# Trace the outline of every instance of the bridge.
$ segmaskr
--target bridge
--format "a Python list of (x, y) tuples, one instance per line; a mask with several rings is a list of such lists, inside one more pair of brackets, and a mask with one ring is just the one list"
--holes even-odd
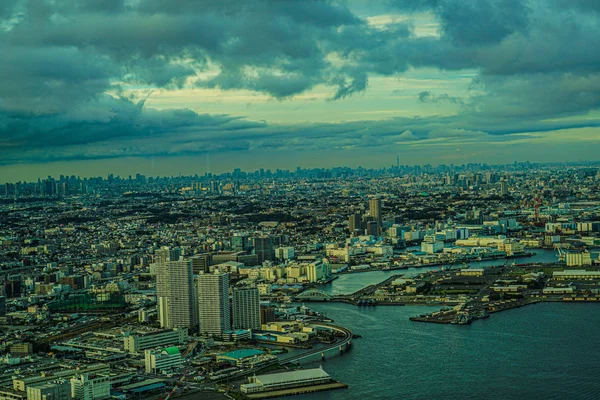
[(370, 285), (355, 292), (350, 294), (334, 294), (334, 295), (315, 289), (308, 290), (294, 297), (295, 301), (338, 302), (354, 303), (360, 298), (372, 295), (377, 289), (388, 285), (395, 280), (403, 276), (403, 274), (396, 274), (379, 283)]

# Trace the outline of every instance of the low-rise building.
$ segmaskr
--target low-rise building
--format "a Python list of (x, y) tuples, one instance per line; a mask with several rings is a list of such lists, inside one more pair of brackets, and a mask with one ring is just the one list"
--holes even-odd
[(133, 353), (148, 349), (173, 345), (181, 345), (187, 343), (188, 339), (188, 330), (185, 328), (176, 328), (174, 329), (161, 330), (146, 332), (131, 332), (124, 337), (124, 348), (126, 352)]
[(249, 377), (249, 383), (240, 385), (241, 392), (249, 394), (307, 386), (323, 384), (331, 382), (332, 378), (326, 372), (320, 368), (315, 369), (301, 370), (265, 375)]
[(181, 365), (182, 361), (181, 353), (177, 347), (167, 347), (167, 348), (156, 350), (145, 350), (145, 369), (147, 373), (159, 373), (170, 370)]

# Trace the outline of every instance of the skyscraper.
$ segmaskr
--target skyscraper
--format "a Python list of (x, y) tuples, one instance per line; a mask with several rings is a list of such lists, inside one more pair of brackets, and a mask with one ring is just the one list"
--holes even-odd
[(370, 215), (377, 224), (377, 228), (379, 232), (382, 227), (382, 206), (381, 199), (379, 198), (373, 198), (368, 201), (370, 202), (369, 203)]
[(161, 327), (166, 328), (186, 327), (189, 328), (195, 327), (197, 323), (194, 294), (192, 268), (192, 264), (190, 260), (168, 261), (156, 264), (157, 284), (156, 283), (158, 312)]
[(197, 281), (198, 303), (200, 330), (202, 334), (221, 336), (226, 331), (231, 330), (229, 295), (229, 275), (226, 273), (215, 273), (213, 274), (203, 274), (199, 275)]
[(261, 328), (260, 305), (259, 292), (257, 288), (240, 288), (233, 291), (233, 314), (234, 328), (239, 329), (249, 329), (258, 330)]
[(254, 252), (257, 256), (258, 262), (261, 263), (267, 260), (273, 260), (274, 258), (273, 239), (269, 236), (263, 236), (259, 237), (254, 237), (253, 240)]
[(355, 213), (349, 216), (349, 230), (351, 235), (353, 236), (364, 233), (362, 229), (362, 215), (359, 213)]

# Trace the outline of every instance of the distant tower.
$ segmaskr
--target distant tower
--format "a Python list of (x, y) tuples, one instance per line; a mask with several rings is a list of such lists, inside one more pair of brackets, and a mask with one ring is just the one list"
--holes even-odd
[(358, 233), (359, 234), (363, 233), (362, 232), (361, 225), (362, 227), (362, 215), (359, 213), (355, 213), (349, 216), (349, 230), (351, 235), (354, 236)]
[(273, 260), (274, 258), (273, 239), (269, 236), (261, 236), (252, 238), (254, 248), (254, 252), (257, 256), (258, 262), (261, 263), (267, 260)]
[(505, 196), (508, 195), (508, 182), (504, 180), (500, 182), (500, 194), (501, 196)]
[(233, 314), (234, 328), (239, 329), (261, 330), (260, 312), (260, 305), (259, 292), (257, 288), (240, 288), (233, 291)]
[(161, 327), (168, 328), (184, 327), (189, 328), (195, 327), (197, 324), (194, 295), (192, 268), (192, 264), (191, 260), (182, 261), (169, 261), (158, 263), (155, 270), (157, 275), (156, 285), (158, 312)]
[(225, 331), (231, 330), (229, 295), (229, 274), (225, 273), (216, 273), (212, 274), (202, 274), (198, 276), (197, 283), (199, 317), (200, 331), (203, 334), (218, 336), (222, 336)]
[(374, 199), (370, 199), (369, 203), (370, 215), (377, 224), (377, 228), (379, 232), (380, 231), (382, 227), (382, 206), (381, 199), (379, 198), (372, 198)]

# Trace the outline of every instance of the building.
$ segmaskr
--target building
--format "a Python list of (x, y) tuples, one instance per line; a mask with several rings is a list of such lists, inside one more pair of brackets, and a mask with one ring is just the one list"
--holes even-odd
[(375, 221), (368, 221), (366, 224), (366, 235), (375, 236), (379, 235), (378, 234), (378, 229), (377, 222)]
[(157, 278), (156, 283), (158, 314), (161, 327), (166, 328), (173, 328), (180, 327), (191, 328), (197, 326), (197, 315), (195, 307), (192, 268), (192, 264), (191, 260), (182, 260), (180, 261), (171, 261), (157, 264)]
[(90, 375), (83, 373), (85, 374), (79, 374), (70, 380), (71, 386), (71, 395), (73, 399), (80, 400), (102, 400), (110, 397), (110, 377), (107, 375)]
[(305, 271), (309, 282), (316, 282), (321, 281), (327, 279), (331, 274), (331, 270), (329, 262), (323, 262), (319, 260), (305, 266)]
[(188, 343), (188, 331), (184, 328), (176, 328), (174, 329), (162, 330), (147, 332), (138, 332), (126, 334), (124, 338), (124, 349), (130, 353), (134, 353), (143, 350), (147, 349), (172, 345), (182, 345)]
[(229, 274), (225, 273), (215, 273), (213, 274), (205, 274), (199, 275), (197, 281), (198, 303), (200, 330), (201, 334), (220, 336), (226, 331), (231, 330), (229, 295)]
[(265, 352), (260, 350), (254, 349), (241, 349), (239, 350), (234, 350), (230, 352), (219, 354), (215, 357), (217, 362), (225, 361), (233, 365), (238, 365), (242, 364), (245, 360), (250, 359), (257, 356), (265, 355)]
[(566, 264), (568, 267), (575, 266), (588, 266), (592, 265), (591, 253), (587, 252), (566, 252)]
[(208, 253), (196, 255), (192, 257), (191, 256), (193, 274), (197, 274), (207, 272), (209, 271), (209, 268), (212, 264), (212, 254)]
[(294, 259), (295, 255), (295, 251), (294, 247), (280, 247), (276, 249), (275, 250), (275, 257), (280, 260), (289, 260)]
[(10, 351), (11, 355), (24, 355), (31, 354), (33, 351), (33, 347), (32, 343), (26, 342), (21, 342), (19, 343), (15, 343), (10, 346)]
[(178, 347), (173, 346), (158, 350), (145, 350), (145, 371), (148, 373), (160, 373), (164, 371), (169, 371), (176, 367), (180, 366), (182, 363), (182, 358)]
[(500, 182), (500, 188), (499, 192), (500, 196), (504, 196), (508, 195), (509, 192), (508, 187), (508, 182), (503, 180), (503, 181)]
[(241, 288), (233, 290), (233, 325), (235, 329), (243, 329), (260, 330), (261, 326), (260, 301), (258, 289), (254, 287), (252, 288)]
[(172, 261), (179, 261), (180, 257), (182, 256), (182, 252), (180, 248), (176, 248), (162, 247), (154, 252), (154, 263), (158, 264), (167, 262)]
[(251, 240), (253, 240), (254, 253), (257, 257), (257, 262), (262, 263), (265, 261), (274, 259), (273, 241), (271, 237), (267, 236), (261, 236), (259, 237), (255, 237)]
[(315, 369), (299, 370), (287, 372), (249, 377), (249, 383), (240, 385), (241, 392), (249, 394), (287, 389), (299, 387), (325, 384), (331, 382), (332, 378), (325, 371), (320, 368)]
[(557, 280), (589, 280), (600, 279), (600, 271), (575, 270), (564, 270), (562, 271), (557, 271), (553, 272), (553, 278)]
[(352, 237), (353, 236), (357, 236), (363, 233), (362, 230), (362, 215), (359, 213), (355, 213), (349, 216), (349, 231)]
[(243, 252), (247, 251), (249, 247), (249, 243), (248, 238), (246, 235), (239, 235), (233, 234), (235, 235), (230, 238), (230, 242), (231, 250), (236, 252), (243, 251)]
[(369, 205), (370, 215), (377, 224), (377, 227), (378, 231), (382, 228), (383, 224), (382, 217), (382, 206), (381, 199), (379, 198), (374, 198), (369, 200)]
[(421, 251), (425, 253), (432, 254), (437, 253), (443, 250), (444, 248), (444, 242), (440, 241), (436, 241), (434, 242), (422, 242), (421, 245)]
[(260, 313), (260, 319), (261, 325), (270, 323), (275, 321), (275, 308), (270, 306), (261, 306)]
[(34, 385), (27, 387), (27, 400), (67, 400), (72, 399), (71, 384), (68, 380), (57, 380), (38, 385)]

